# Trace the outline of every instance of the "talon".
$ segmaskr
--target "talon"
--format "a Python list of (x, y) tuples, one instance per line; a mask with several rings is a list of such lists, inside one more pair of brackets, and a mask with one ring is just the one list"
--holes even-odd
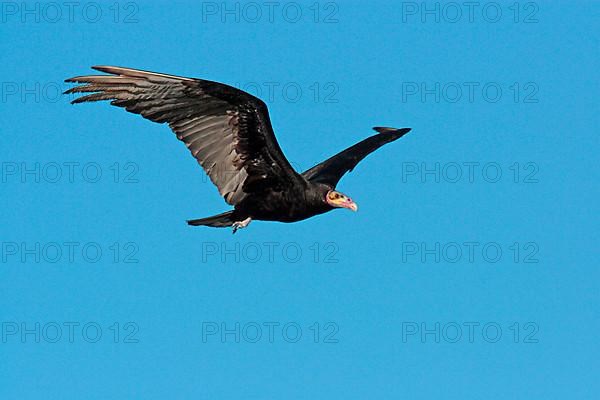
[(240, 229), (244, 228), (248, 226), (252, 219), (249, 217), (242, 221), (237, 221), (232, 224), (232, 229), (233, 227), (232, 233), (234, 234), (236, 233), (238, 229)]

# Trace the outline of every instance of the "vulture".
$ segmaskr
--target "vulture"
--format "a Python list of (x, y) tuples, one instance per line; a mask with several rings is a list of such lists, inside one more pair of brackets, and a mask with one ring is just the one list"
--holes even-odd
[(186, 221), (191, 226), (232, 227), (233, 233), (246, 226), (253, 220), (296, 222), (340, 207), (356, 211), (359, 207), (350, 197), (336, 190), (339, 180), (369, 154), (385, 144), (397, 140), (412, 129), (404, 128), (374, 127), (375, 134), (301, 173), (294, 170), (284, 155), (276, 139), (265, 103), (257, 97), (229, 85), (202, 79), (189, 78), (114, 66), (96, 66), (91, 68), (106, 74), (73, 77), (64, 82), (80, 84), (69, 89), (64, 94), (82, 93), (86, 94), (71, 100), (72, 104), (105, 100), (156, 123), (167, 123), (178, 139), (184, 143), (228, 204), (234, 206), (232, 210), (214, 216)]

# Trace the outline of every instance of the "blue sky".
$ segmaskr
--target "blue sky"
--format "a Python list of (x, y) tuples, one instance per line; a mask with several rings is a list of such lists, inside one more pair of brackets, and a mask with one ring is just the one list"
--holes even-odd
[[(456, 3), (378, 2), (282, 2), (270, 9), (269, 3), (163, 2), (52, 3), (2, 3), (0, 55), (2, 118), (0, 181), (0, 323), (0, 398), (10, 399), (196, 398), (200, 399), (429, 398), (465, 399), (546, 398), (590, 399), (598, 390), (598, 273), (597, 264), (598, 188), (598, 3), (588, 2), (479, 2), (472, 9)], [(413, 127), (412, 133), (371, 155), (337, 186), (359, 203), (360, 212), (336, 211), (295, 224), (256, 222), (234, 236), (227, 230), (187, 227), (185, 220), (220, 213), (228, 208), (203, 173), (169, 129), (105, 104), (70, 106), (63, 79), (91, 72), (90, 65), (124, 66), (214, 80), (243, 87), (267, 101), (278, 140), (295, 167), (305, 169), (371, 134), (373, 126)]]

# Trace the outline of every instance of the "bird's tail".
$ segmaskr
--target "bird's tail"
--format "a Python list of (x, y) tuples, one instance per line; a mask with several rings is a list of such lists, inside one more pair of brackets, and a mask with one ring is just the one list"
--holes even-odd
[(188, 224), (194, 226), (199, 226), (222, 227), (230, 227), (235, 222), (233, 218), (234, 211), (232, 210), (224, 213), (209, 217), (187, 221)]

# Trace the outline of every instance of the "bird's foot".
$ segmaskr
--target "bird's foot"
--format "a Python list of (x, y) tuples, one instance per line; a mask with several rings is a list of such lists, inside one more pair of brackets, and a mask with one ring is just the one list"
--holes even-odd
[(248, 226), (252, 220), (250, 217), (249, 217), (242, 221), (237, 221), (232, 224), (233, 231), (232, 232), (234, 235), (238, 229), (240, 229), (244, 228)]

